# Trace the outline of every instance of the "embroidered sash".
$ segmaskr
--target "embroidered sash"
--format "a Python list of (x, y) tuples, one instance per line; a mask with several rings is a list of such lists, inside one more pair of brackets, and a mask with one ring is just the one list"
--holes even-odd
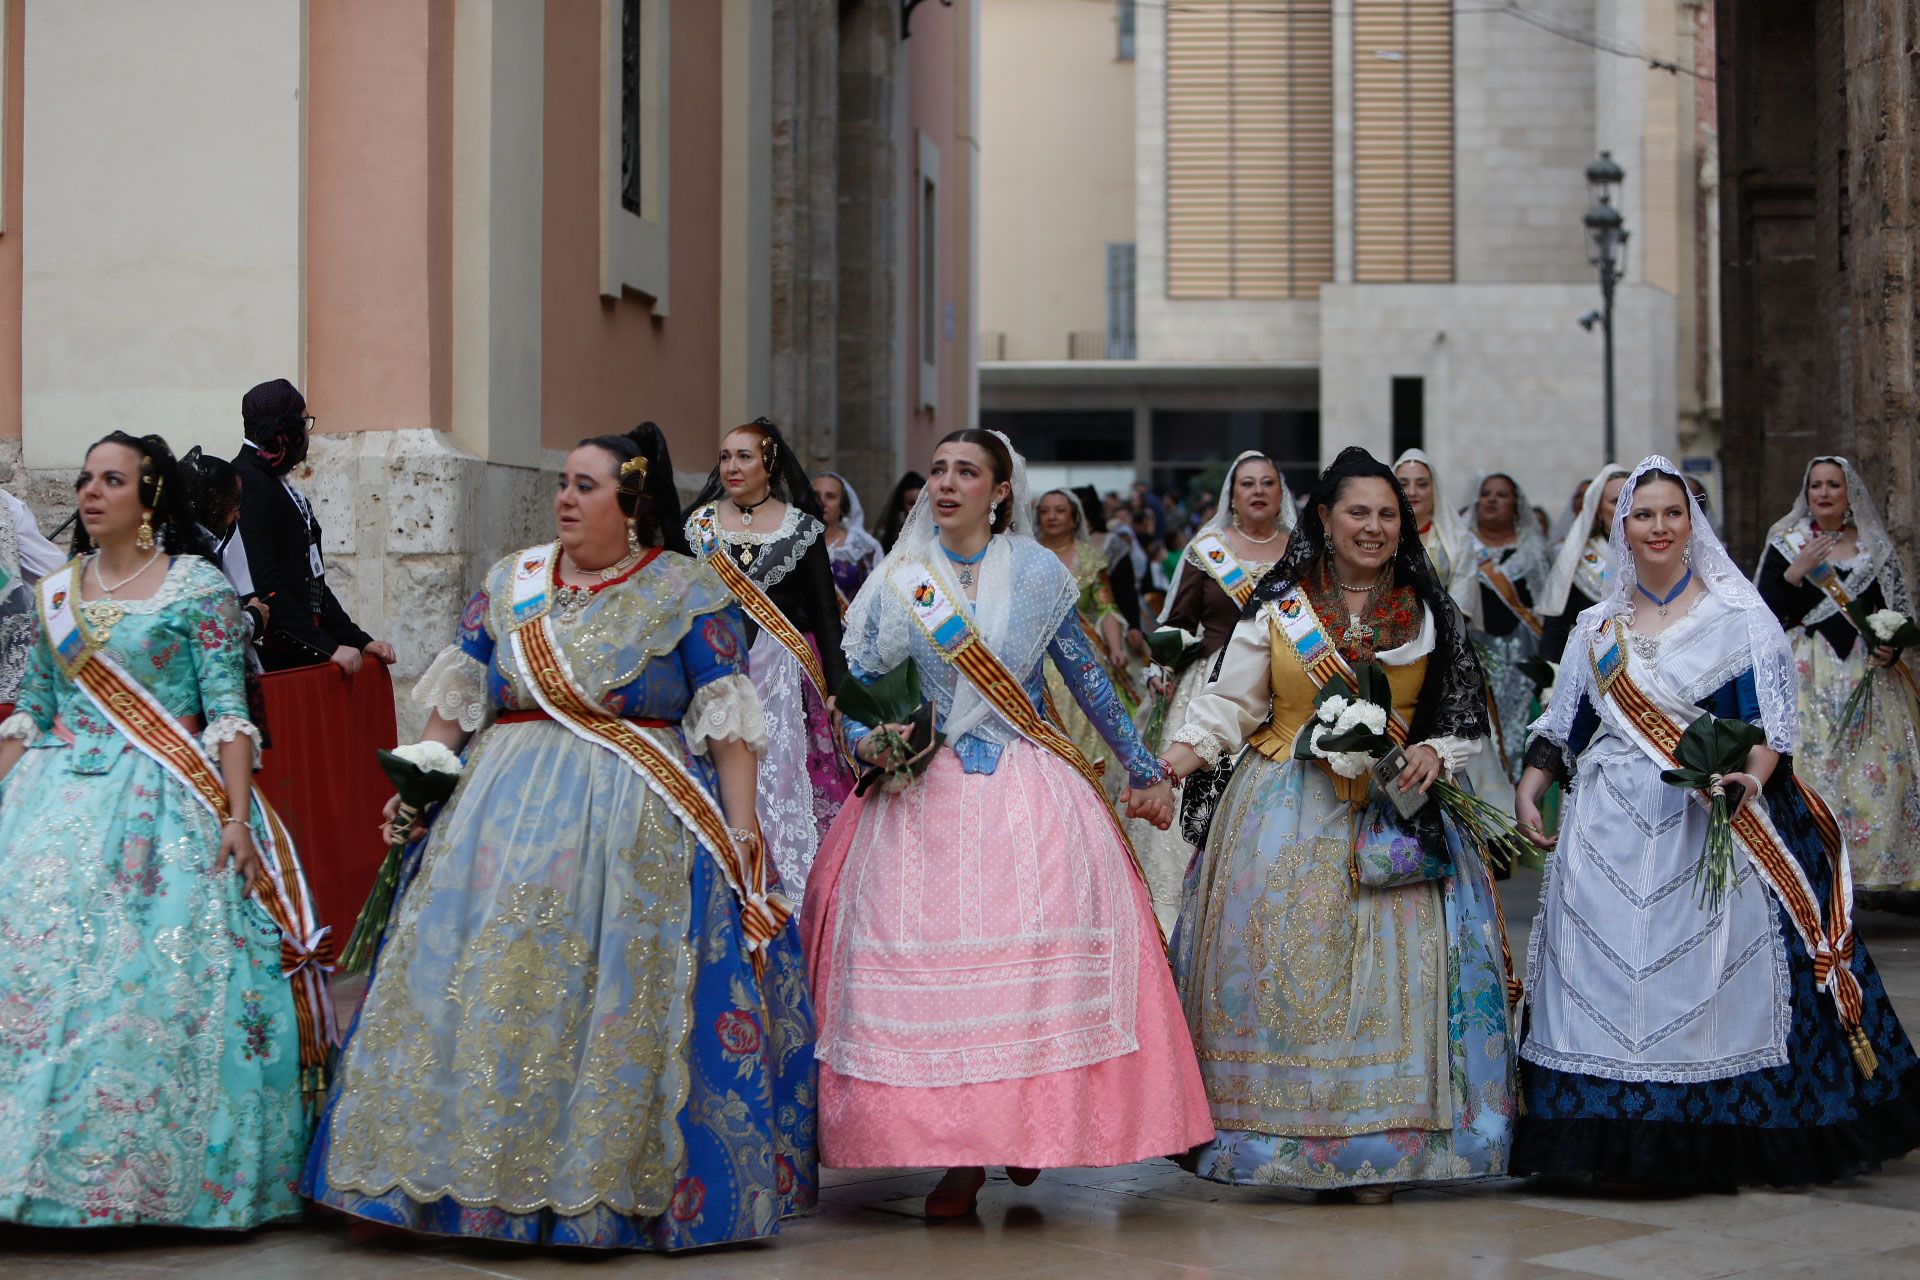
[(1608, 544), (1596, 538), (1589, 538), (1582, 551), (1574, 572), (1574, 584), (1592, 601), (1597, 603), (1606, 597), (1606, 585), (1607, 561), (1610, 551)]
[(714, 508), (710, 503), (689, 517), (696, 537), (693, 549), (718, 575), (756, 625), (773, 636), (796, 660), (824, 705), (831, 696), (820, 661), (802, 634), (750, 576), (725, 553)]
[[(1839, 613), (1861, 636), (1869, 651), (1880, 643), (1875, 637), (1862, 633), (1849, 610), (1855, 598), (1844, 583), (1844, 575), (1830, 562), (1823, 561), (1806, 572), (1804, 580), (1816, 586), (1832, 601)], [(1811, 537), (1811, 528), (1796, 528), (1787, 532), (1782, 540), (1789, 561), (1798, 556)], [(1886, 669), (1901, 682), (1911, 696), (1920, 701), (1920, 686), (1902, 658)]]
[[(1291, 646), (1301, 666), (1318, 690), (1335, 677), (1343, 678), (1350, 688), (1358, 688), (1358, 677), (1326, 632), (1303, 588), (1296, 582), (1280, 597), (1266, 604), (1265, 610), (1270, 620)], [(1393, 708), (1388, 708), (1388, 734), (1398, 745), (1406, 746), (1411, 729)]]
[[(78, 610), (76, 562), (70, 562), (38, 584), (41, 621), (56, 661), (96, 708), (130, 742), (186, 788), (218, 822), (230, 817), (228, 794), (214, 764), (191, 733), (148, 690), (126, 672), (87, 629)], [(339, 1036), (326, 976), (334, 968), (335, 946), (329, 926), (320, 925), (294, 843), (266, 797), (255, 787), (252, 792), (253, 826), (259, 837), (261, 873), (247, 888), (281, 933), (282, 976), (289, 980), (294, 998), (302, 1081), (310, 1103), (324, 1095), (327, 1055)]]
[(1235, 557), (1219, 534), (1209, 532), (1197, 535), (1189, 545), (1189, 555), (1204, 568), (1236, 605), (1245, 606), (1257, 584), (1254, 578)]
[(511, 642), (514, 654), (542, 710), (582, 739), (608, 750), (625, 763), (710, 852), (735, 896), (746, 946), (758, 974), (764, 974), (765, 949), (793, 913), (783, 894), (769, 888), (768, 858), (763, 841), (752, 856), (742, 854), (728, 833), (728, 824), (711, 796), (686, 767), (677, 752), (664, 747), (634, 722), (610, 714), (581, 692), (551, 631), (549, 586), (554, 545), (522, 551), (514, 571), (511, 599)]
[(1543, 634), (1543, 624), (1531, 608), (1521, 601), (1517, 588), (1508, 576), (1500, 569), (1491, 556), (1483, 556), (1478, 563), (1478, 572), (1495, 593), (1520, 622), (1537, 638)]
[(1017, 678), (989, 648), (964, 609), (957, 607), (923, 562), (908, 559), (889, 572), (889, 584), (902, 597), (912, 617), (940, 658), (966, 678), (987, 703), (1024, 737), (1069, 764), (1094, 790), (1098, 801), (1143, 887), (1147, 882), (1134, 847), (1101, 785), (1101, 772), (1060, 728), (1036, 711)]
[[(1851, 916), (1853, 895), (1847, 845), (1827, 804), (1805, 781), (1796, 776), (1795, 783), (1811, 812), (1828, 859), (1832, 885), (1824, 921), (1819, 902), (1804, 868), (1786, 847), (1761, 797), (1746, 797), (1731, 819), (1732, 836), (1787, 914), (1813, 962), (1816, 985), (1832, 997), (1861, 1075), (1871, 1079), (1877, 1067), (1876, 1057), (1860, 1026), (1863, 997), (1858, 980), (1850, 969), (1854, 940)], [(1678, 767), (1676, 748), (1699, 708), (1681, 708), (1658, 701), (1635, 683), (1627, 660), (1628, 642), (1624, 624), (1616, 620), (1610, 639), (1600, 652), (1588, 647), (1597, 692), (1614, 700), (1628, 737), (1662, 768)]]

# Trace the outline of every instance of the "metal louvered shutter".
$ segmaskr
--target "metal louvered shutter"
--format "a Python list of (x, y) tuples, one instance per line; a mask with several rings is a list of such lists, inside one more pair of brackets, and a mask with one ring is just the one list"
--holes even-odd
[(1451, 0), (1354, 0), (1354, 276), (1358, 282), (1451, 282), (1454, 274), (1454, 202), (1452, 18)]
[(1167, 10), (1166, 117), (1167, 284), (1169, 298), (1268, 300), (1317, 297), (1320, 285), (1333, 279), (1333, 124), (1331, 0), (1185, 0)]

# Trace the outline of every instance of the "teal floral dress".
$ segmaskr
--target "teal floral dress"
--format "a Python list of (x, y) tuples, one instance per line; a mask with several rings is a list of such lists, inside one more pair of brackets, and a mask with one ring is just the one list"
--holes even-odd
[[(280, 933), (232, 872), (217, 866), (221, 824), (187, 789), (123, 737), (55, 664), (42, 633), (22, 682), (15, 714), (0, 725), (0, 738), (24, 739), (28, 749), (0, 786), (0, 1220), (43, 1226), (159, 1224), (204, 1228), (247, 1228), (299, 1212), (296, 1181), (308, 1138), (293, 995), (281, 972)], [(105, 651), (188, 727), (200, 727), (210, 755), (237, 735), (252, 736), (243, 684), (243, 628), (235, 595), (220, 570), (197, 556), (179, 556), (153, 598), (120, 603), (123, 617), (85, 620)]]

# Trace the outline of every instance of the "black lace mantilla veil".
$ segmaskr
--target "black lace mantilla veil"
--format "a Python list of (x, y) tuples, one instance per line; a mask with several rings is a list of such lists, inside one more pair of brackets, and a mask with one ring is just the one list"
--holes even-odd
[(1490, 731), (1481, 666), (1468, 638), (1465, 623), (1444, 585), (1437, 580), (1419, 536), (1417, 521), (1392, 471), (1363, 448), (1349, 445), (1319, 477), (1282, 557), (1260, 582), (1242, 615), (1248, 618), (1279, 597), (1330, 556), (1329, 540), (1318, 508), (1334, 505), (1342, 481), (1355, 478), (1378, 478), (1390, 485), (1400, 505), (1400, 540), (1391, 566), (1396, 584), (1409, 584), (1435, 620), (1435, 644), (1410, 728), (1410, 741), (1418, 743), (1438, 736), (1485, 740)]
[[(770, 471), (770, 484), (772, 495), (817, 520), (823, 520), (824, 510), (817, 495), (813, 490), (810, 476), (776, 424), (763, 416), (748, 425), (764, 431), (775, 447), (776, 455)], [(716, 464), (702, 489), (685, 511), (690, 513), (722, 497), (725, 491)]]

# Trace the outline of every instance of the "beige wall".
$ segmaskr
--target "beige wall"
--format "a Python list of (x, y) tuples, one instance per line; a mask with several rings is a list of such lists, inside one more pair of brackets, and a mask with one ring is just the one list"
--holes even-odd
[(1135, 134), (1134, 63), (1116, 60), (1115, 6), (1076, 0), (982, 0), (981, 127), (980, 331), (1005, 333), (1008, 360), (1065, 359), (1069, 332), (1106, 329), (1106, 244), (1135, 240)]
[(223, 451), (238, 447), (240, 392), (262, 377), (303, 375), (303, 1), (299, 0), (92, 0), (88, 3), (25, 5), (23, 139), (17, 160), (33, 178), (24, 187), (22, 223), (36, 228), (22, 254), (21, 392), (25, 459), (30, 466), (63, 467), (78, 462), (86, 442), (115, 427), (132, 426)]
[(310, 0), (308, 25), (307, 398), (323, 432), (397, 429), (449, 426), (450, 355), (452, 0)]
[(18, 439), (21, 433), (20, 321), (22, 248), (22, 166), (20, 162), (23, 132), (24, 0), (8, 0), (5, 6), (4, 61), (4, 141), (0, 156), (4, 156), (4, 186), (0, 190), (4, 223), (0, 230), (0, 439)]

